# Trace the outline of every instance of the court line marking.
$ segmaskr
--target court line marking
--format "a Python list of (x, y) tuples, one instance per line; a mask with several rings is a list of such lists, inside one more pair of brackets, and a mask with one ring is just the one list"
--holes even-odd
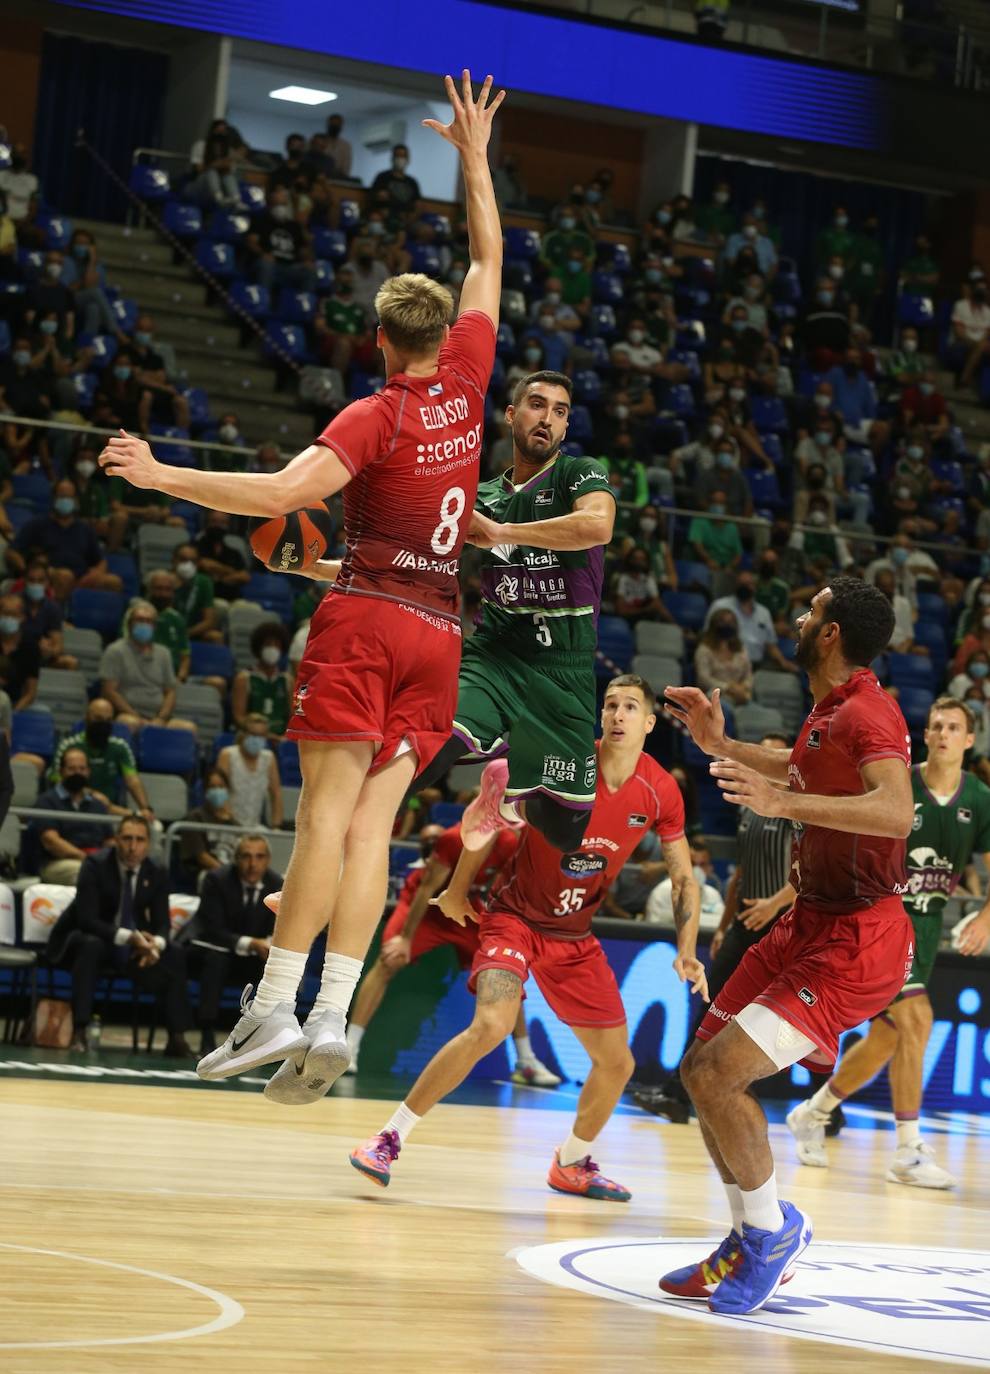
[(133, 1336), (43, 1341), (0, 1342), (0, 1349), (73, 1349), (155, 1343), (187, 1339), (213, 1334), (238, 1324), (245, 1316), (245, 1309), (232, 1298), (196, 1282), (158, 1271), (146, 1269), (123, 1262), (116, 1262), (63, 1251), (4, 1242), (0, 1241), (1, 1249), (49, 1256), (114, 1269), (154, 1279), (187, 1289), (213, 1302), (220, 1310), (219, 1315), (209, 1322), (199, 1326), (168, 1332)]

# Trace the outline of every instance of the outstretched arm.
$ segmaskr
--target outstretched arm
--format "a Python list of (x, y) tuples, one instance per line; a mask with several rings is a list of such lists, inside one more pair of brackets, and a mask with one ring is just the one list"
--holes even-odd
[(555, 550), (584, 550), (608, 544), (612, 537), (616, 508), (614, 498), (606, 492), (591, 492), (577, 500), (573, 510), (566, 515), (527, 523), (498, 523), (475, 511), (468, 532), (468, 541), (480, 547), (492, 547), (496, 545), (518, 545)]
[(494, 847), (496, 840), (494, 836), (484, 848), (475, 851), (463, 849), (460, 855), (448, 888), (432, 901), (445, 916), (464, 927), (469, 920), (477, 922), (478, 918), (469, 900), (469, 894), (477, 876)]
[(110, 437), (100, 457), (101, 466), (110, 474), (122, 477), (136, 487), (161, 491), (175, 498), (197, 503), (207, 508), (240, 515), (270, 517), (288, 513), (320, 502), (343, 488), (351, 480), (351, 474), (333, 451), (322, 444), (311, 444), (277, 473), (255, 473), (247, 474), (211, 472), (169, 466), (156, 460), (148, 443), (122, 430), (119, 436)]
[(825, 795), (787, 791), (775, 787), (761, 774), (741, 763), (726, 758), (709, 765), (726, 800), (737, 805), (745, 805), (761, 816), (780, 816), (805, 825), (814, 825), (847, 833), (904, 838), (910, 833), (914, 817), (914, 804), (909, 768), (900, 758), (883, 758), (864, 765), (860, 771), (865, 791), (858, 795)]
[(666, 687), (665, 692), (666, 700), (664, 711), (684, 726), (700, 749), (716, 758), (732, 760), (742, 764), (774, 782), (787, 783), (790, 749), (775, 749), (736, 741), (725, 734), (725, 721), (720, 702), (720, 689), (714, 688), (710, 699), (697, 687)]
[(685, 837), (661, 845), (671, 882), (671, 894), (678, 952), (674, 962), (674, 968), (681, 980), (690, 983), (692, 992), (700, 992), (704, 1000), (708, 1000), (707, 979), (704, 967), (695, 955), (700, 921), (701, 894), (698, 884), (694, 877), (689, 846)]
[(422, 121), (456, 148), (459, 153), (465, 188), (470, 265), (461, 289), (459, 311), (478, 310), (486, 314), (497, 327), (502, 283), (502, 233), (488, 160), (488, 147), (493, 116), (505, 98), (505, 90), (499, 91), (489, 102), (494, 78), (485, 77), (478, 100), (474, 100), (470, 71), (462, 71), (462, 94), (458, 95), (455, 83), (449, 75), (445, 77), (445, 87), (454, 115), (449, 126), (430, 119)]

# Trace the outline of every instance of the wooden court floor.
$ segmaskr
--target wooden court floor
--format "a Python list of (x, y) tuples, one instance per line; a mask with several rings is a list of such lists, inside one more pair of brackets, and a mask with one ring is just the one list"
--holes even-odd
[[(347, 1151), (388, 1119), (388, 1102), (338, 1096), (299, 1111), (274, 1106), (254, 1092), (6, 1078), (0, 1084), (0, 1359), (2, 1374), (233, 1373), (246, 1370), (427, 1373), (607, 1374), (743, 1368), (790, 1374), (821, 1374), (821, 1370), (884, 1372), (971, 1367), (973, 1361), (932, 1362), (806, 1339), (705, 1315), (693, 1321), (554, 1286), (524, 1272), (510, 1252), (556, 1241), (722, 1235), (725, 1208), (693, 1127), (673, 1127), (646, 1116), (617, 1116), (602, 1139), (599, 1163), (634, 1191), (626, 1207), (550, 1193), (543, 1181), (551, 1149), (567, 1132), (568, 1115), (537, 1108), (442, 1105), (412, 1137), (384, 1192), (349, 1167)], [(870, 1129), (845, 1132), (828, 1173), (799, 1168), (778, 1125), (781, 1191), (814, 1216), (818, 1240), (988, 1250), (987, 1137), (946, 1136), (939, 1139), (939, 1158), (962, 1178), (959, 1194), (903, 1189), (882, 1181), (891, 1135)], [(990, 1362), (990, 1291), (986, 1316), (964, 1318), (975, 1355)]]

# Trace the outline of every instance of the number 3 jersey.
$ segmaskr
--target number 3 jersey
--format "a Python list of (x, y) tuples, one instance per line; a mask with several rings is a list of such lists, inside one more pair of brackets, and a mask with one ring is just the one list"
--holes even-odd
[(490, 318), (480, 311), (467, 311), (458, 318), (439, 353), (437, 372), (425, 377), (394, 373), (378, 393), (350, 404), (335, 417), (315, 442), (331, 449), (353, 477), (343, 492), (346, 554), (333, 594), (386, 598), (456, 619), (459, 611), (458, 562), (475, 502), (484, 422), (485, 396), (494, 360), (495, 330)]
[(642, 840), (646, 830), (656, 830), (662, 843), (674, 842), (684, 836), (684, 807), (680, 792), (672, 776), (651, 757), (641, 753), (634, 773), (615, 793), (610, 790), (599, 767), (595, 802), (580, 850), (565, 854), (551, 846), (535, 828), (527, 826), (513, 861), (486, 907), (491, 914), (511, 914), (549, 936), (575, 940), (586, 936), (603, 897)]
[[(482, 609), (477, 633), (486, 643), (494, 639), (526, 657), (544, 648), (593, 654), (596, 647), (604, 563), (604, 547), (576, 551), (555, 551), (514, 544), (484, 551), (481, 577)], [(582, 496), (598, 491), (612, 492), (606, 473), (596, 460), (559, 453), (528, 481), (514, 487), (510, 471), (479, 485), (477, 509), (499, 523), (529, 523), (568, 515)]]

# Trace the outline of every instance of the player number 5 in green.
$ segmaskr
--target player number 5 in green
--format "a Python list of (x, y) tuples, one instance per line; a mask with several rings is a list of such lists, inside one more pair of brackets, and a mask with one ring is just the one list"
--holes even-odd
[(537, 627), (537, 640), (542, 646), (547, 647), (552, 646), (552, 638), (549, 627), (546, 622), (545, 616), (541, 613), (536, 613), (533, 617), (534, 623)]

